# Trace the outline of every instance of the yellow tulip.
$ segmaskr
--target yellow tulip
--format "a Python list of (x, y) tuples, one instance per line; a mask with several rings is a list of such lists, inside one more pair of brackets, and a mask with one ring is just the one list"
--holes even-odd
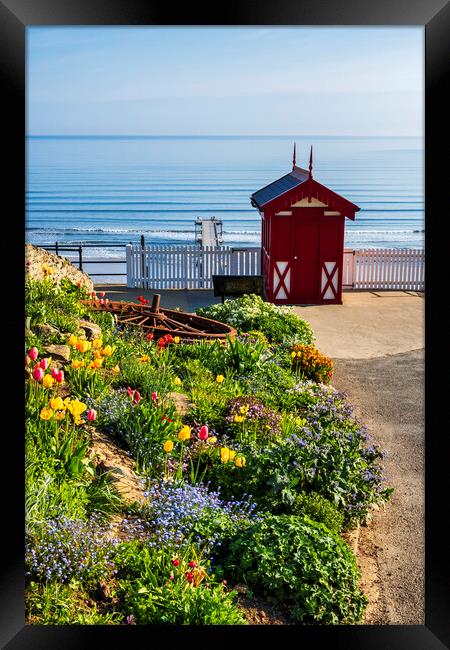
[(216, 382), (220, 384), (224, 381), (224, 376), (222, 375), (217, 375), (216, 378)]
[(77, 369), (84, 367), (84, 360), (78, 360), (74, 359), (71, 364), (72, 368)]
[(231, 461), (235, 458), (236, 454), (236, 451), (232, 450), (229, 450), (229, 460)]
[(120, 372), (120, 367), (117, 365), (110, 370), (116, 374), (119, 374)]
[(74, 417), (75, 418), (80, 415), (87, 409), (87, 405), (81, 402), (77, 399), (76, 399), (68, 403), (67, 407), (68, 409)]
[(73, 334), (69, 337), (68, 342), (68, 344), (73, 347), (77, 347), (76, 346), (78, 342), (78, 338), (74, 335)]
[(45, 407), (41, 410), (40, 414), (40, 418), (44, 420), (50, 420), (53, 415), (53, 411), (51, 408)]
[(94, 350), (98, 350), (102, 347), (103, 343), (101, 339), (94, 339), (92, 343)]
[(110, 357), (113, 353), (115, 349), (115, 347), (111, 347), (111, 345), (106, 345), (101, 351), (102, 355)]
[(178, 434), (178, 438), (181, 442), (182, 441), (188, 440), (191, 436), (191, 427), (184, 425)]
[(56, 411), (56, 410), (60, 410), (64, 408), (64, 403), (61, 397), (58, 396), (58, 397), (50, 399), (50, 408)]
[(247, 405), (245, 406), (241, 406), (240, 409), (240, 413), (242, 414), (246, 414), (249, 410), (249, 406)]
[(233, 422), (239, 423), (243, 422), (245, 418), (241, 415), (235, 415), (233, 419), (235, 421)]
[(146, 354), (145, 354), (141, 356), (139, 360), (144, 363), (146, 363), (150, 361), (150, 356)]
[(168, 440), (164, 443), (163, 448), (166, 453), (170, 453), (173, 450), (174, 444), (171, 440)]
[(220, 453), (221, 462), (224, 463), (228, 462), (228, 461), (230, 457), (230, 449), (226, 448), (221, 448)]
[(238, 456), (235, 460), (235, 465), (240, 468), (245, 466), (246, 462), (246, 460), (244, 456)]
[(97, 349), (95, 349), (93, 353), (94, 360), (95, 359), (97, 359), (102, 358), (101, 351)]
[(292, 353), (291, 351), (291, 357), (294, 358), (297, 356), (297, 352), (293, 351)]
[(93, 367), (96, 368), (96, 369), (101, 367), (103, 362), (103, 358), (97, 358), (91, 363), (93, 363)]
[(180, 340), (180, 337), (179, 336), (175, 336), (173, 340), (173, 341), (175, 344), (179, 344)]
[(53, 377), (49, 374), (46, 374), (43, 379), (42, 384), (44, 388), (52, 388), (53, 386), (55, 381)]
[(180, 378), (179, 377), (175, 377), (174, 382), (175, 385), (178, 386), (182, 384), (180, 383), (182, 383)]
[(59, 410), (55, 412), (54, 417), (55, 420), (60, 420), (64, 419), (66, 414), (66, 410), (64, 408), (63, 410)]
[(213, 436), (209, 437), (208, 436), (207, 443), (210, 444), (215, 444), (213, 443), (217, 442), (217, 437)]

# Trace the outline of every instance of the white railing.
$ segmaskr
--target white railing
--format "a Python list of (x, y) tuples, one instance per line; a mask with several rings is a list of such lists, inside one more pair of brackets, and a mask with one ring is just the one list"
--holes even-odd
[[(128, 244), (127, 249), (127, 286), (131, 288), (160, 289), (212, 289), (212, 275), (218, 274), (239, 275), (259, 275), (261, 271), (260, 247), (243, 248), (183, 246), (178, 245), (166, 246), (148, 245), (144, 246)], [(345, 249), (343, 259), (343, 289), (374, 289), (407, 290), (424, 291), (425, 252), (421, 249)]]
[(127, 248), (127, 286), (131, 288), (174, 289), (209, 289), (213, 288), (212, 275), (226, 274), (231, 275), (257, 275), (261, 274), (260, 248), (247, 248), (180, 246), (175, 245), (167, 246), (147, 245), (143, 247), (129, 244)]
[(357, 250), (345, 249), (343, 264), (343, 287), (357, 289), (374, 289), (407, 290), (424, 291), (425, 279), (425, 253), (423, 249), (363, 249)]

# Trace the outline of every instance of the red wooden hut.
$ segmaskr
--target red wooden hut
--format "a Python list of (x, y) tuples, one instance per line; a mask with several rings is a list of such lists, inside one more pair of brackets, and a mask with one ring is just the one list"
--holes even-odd
[(293, 167), (291, 172), (252, 194), (250, 203), (260, 212), (262, 219), (262, 272), (264, 276), (266, 298), (271, 302), (289, 304), (342, 304), (342, 272), (345, 218), (354, 219), (359, 207), (313, 179), (312, 172), (312, 146), (310, 156), (309, 171), (296, 166), (294, 145)]

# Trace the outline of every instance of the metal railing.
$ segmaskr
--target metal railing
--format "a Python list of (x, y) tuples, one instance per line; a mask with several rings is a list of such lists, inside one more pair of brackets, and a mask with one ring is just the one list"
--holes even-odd
[(77, 262), (79, 270), (83, 271), (83, 264), (123, 264), (125, 268), (123, 273), (105, 271), (101, 272), (89, 272), (88, 276), (102, 276), (106, 275), (111, 276), (120, 276), (125, 277), (127, 276), (126, 265), (126, 257), (118, 259), (95, 259), (84, 257), (83, 259), (83, 249), (92, 248), (123, 248), (125, 253), (127, 244), (97, 244), (93, 243), (73, 244), (74, 245), (56, 242), (52, 245), (43, 245), (39, 247), (60, 256), (60, 252), (73, 252), (78, 253), (78, 259), (70, 260), (72, 263)]

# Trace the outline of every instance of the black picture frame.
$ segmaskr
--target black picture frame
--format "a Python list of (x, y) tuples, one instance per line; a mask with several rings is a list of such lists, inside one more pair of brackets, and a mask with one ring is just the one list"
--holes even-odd
[[(3, 127), (2, 132), (3, 183), (4, 231), (4, 253), (12, 252), (13, 262), (3, 263), (5, 288), (3, 322), (6, 328), (2, 341), (3, 369), (16, 400), (14, 407), (3, 403), (9, 415), (8, 426), (2, 417), (3, 452), (2, 473), (11, 468), (12, 476), (3, 489), (3, 546), (0, 583), (0, 646), (10, 649), (64, 649), (97, 647), (104, 643), (181, 643), (189, 645), (215, 637), (227, 642), (272, 641), (287, 638), (297, 644), (322, 644), (326, 647), (351, 649), (436, 650), (450, 646), (449, 568), (447, 539), (442, 529), (447, 511), (448, 441), (446, 381), (447, 351), (446, 320), (440, 313), (446, 297), (446, 242), (444, 226), (448, 216), (447, 186), (448, 164), (439, 160), (439, 152), (449, 155), (445, 140), (448, 118), (445, 99), (447, 63), (449, 59), (449, 26), (450, 8), (446, 0), (357, 0), (350, 2), (334, 0), (260, 0), (256, 2), (215, 3), (214, 8), (198, 3), (186, 3), (181, 6), (136, 0), (0, 0), (0, 75), (2, 90)], [(424, 626), (253, 626), (214, 628), (137, 626), (24, 626), (24, 466), (22, 373), (20, 360), (23, 356), (24, 288), (24, 217), (25, 178), (25, 29), (33, 25), (104, 25), (320, 25), (373, 26), (378, 25), (425, 26), (425, 157), (427, 285), (425, 306), (426, 384), (426, 616)], [(442, 366), (445, 370), (441, 381), (433, 378)]]

